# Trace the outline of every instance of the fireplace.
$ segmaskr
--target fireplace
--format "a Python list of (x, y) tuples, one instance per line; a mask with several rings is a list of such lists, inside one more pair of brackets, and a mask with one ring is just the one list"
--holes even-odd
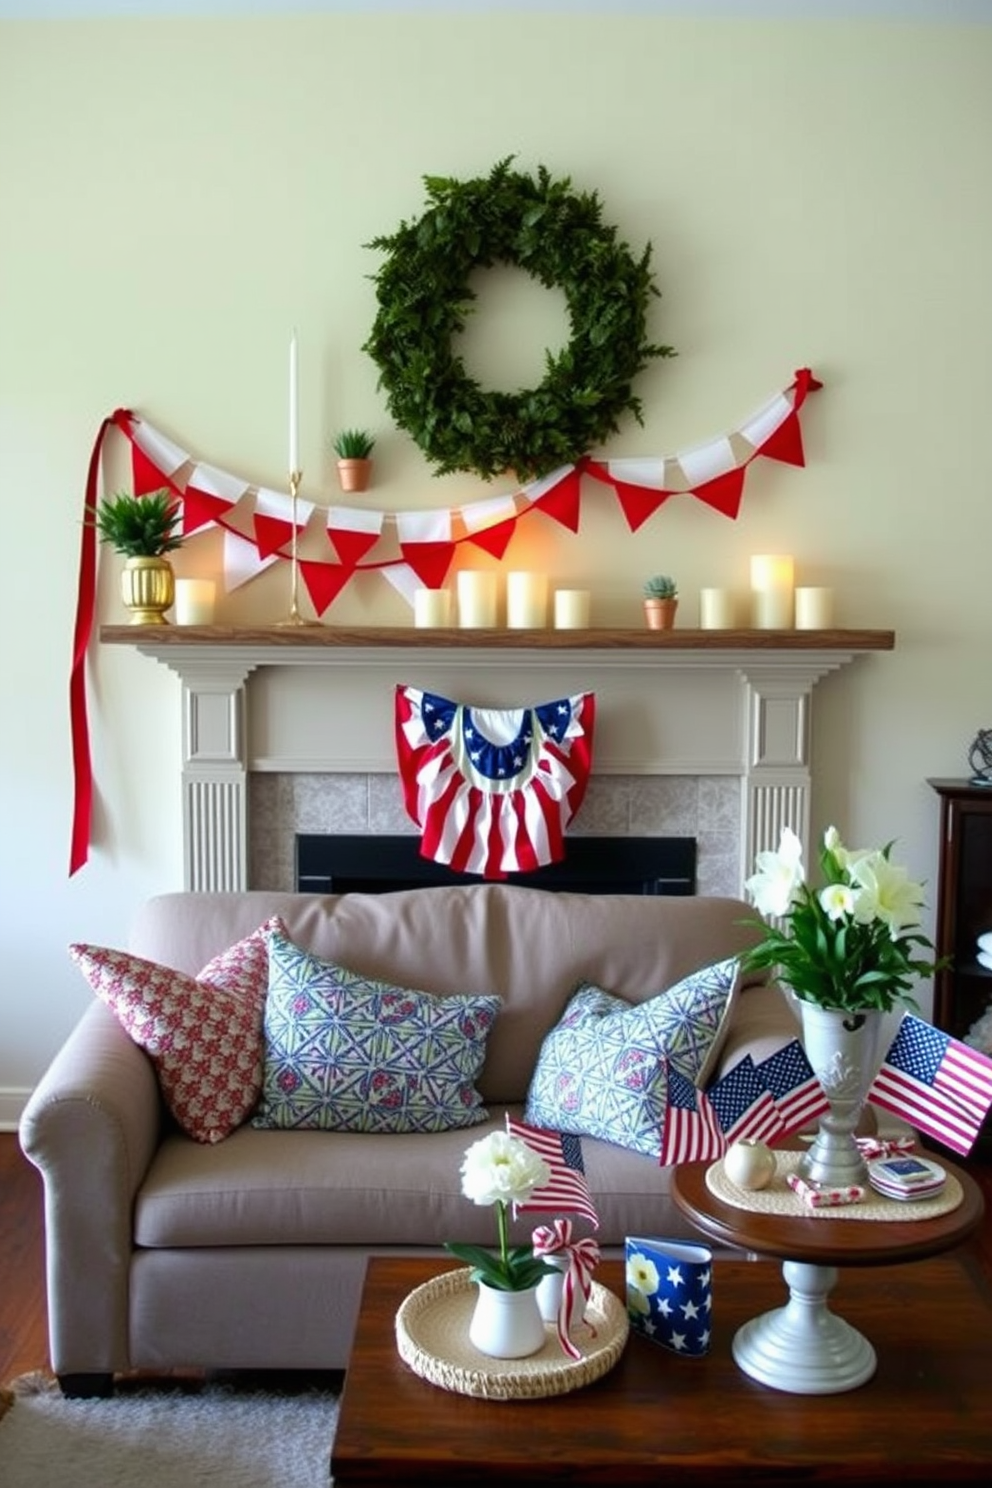
[(514, 707), (592, 690), (597, 698), (595, 756), (588, 791), (569, 837), (692, 837), (697, 849), (691, 893), (739, 894), (758, 850), (775, 847), (785, 823), (806, 839), (810, 820), (811, 701), (815, 684), (865, 652), (891, 650), (895, 637), (888, 631), (784, 632), (561, 631), (528, 638), (496, 632), (453, 632), (308, 626), (252, 632), (212, 627), (103, 627), (102, 640), (133, 646), (172, 667), (182, 679), (182, 793), (185, 887), (198, 890), (293, 889), (296, 834), (408, 835), (415, 860), (417, 838), (410, 830), (395, 769), (393, 702), (396, 685), (420, 687), (481, 706)]
[[(531, 887), (592, 893), (684, 896), (695, 894), (696, 840), (690, 837), (584, 837), (568, 838), (564, 860), (527, 873), (509, 873), (505, 881)], [(315, 893), (372, 892), (483, 881), (478, 876), (459, 872), (420, 856), (418, 837), (406, 835), (307, 834), (296, 834), (296, 890)]]

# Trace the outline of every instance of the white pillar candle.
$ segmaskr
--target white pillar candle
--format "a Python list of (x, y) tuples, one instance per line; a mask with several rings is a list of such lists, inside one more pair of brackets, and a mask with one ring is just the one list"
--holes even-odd
[(507, 577), (507, 628), (528, 629), (540, 629), (546, 626), (548, 582), (546, 575), (532, 572), (510, 572)]
[(755, 555), (751, 560), (752, 618), (756, 629), (788, 629), (793, 627), (794, 559), (786, 555)]
[(290, 342), (289, 365), (289, 473), (294, 474), (300, 472), (299, 455), (298, 367), (298, 345), (295, 327)]
[(700, 629), (734, 629), (736, 624), (736, 605), (734, 593), (726, 588), (711, 587), (700, 590)]
[(795, 591), (795, 625), (797, 629), (811, 630), (832, 628), (834, 621), (834, 598), (832, 589), (824, 587), (798, 587)]
[(450, 591), (444, 588), (438, 589), (419, 588), (414, 592), (414, 616), (415, 626), (421, 628), (446, 628), (450, 623)]
[(497, 622), (497, 573), (493, 570), (462, 570), (456, 577), (457, 595), (458, 623), (461, 628), (494, 628)]
[(188, 578), (176, 578), (175, 585), (174, 614), (176, 623), (182, 625), (209, 625), (214, 621), (215, 583), (211, 580)]
[(573, 589), (557, 589), (554, 595), (554, 625), (556, 629), (584, 629), (589, 627), (590, 619), (590, 594), (589, 590)]

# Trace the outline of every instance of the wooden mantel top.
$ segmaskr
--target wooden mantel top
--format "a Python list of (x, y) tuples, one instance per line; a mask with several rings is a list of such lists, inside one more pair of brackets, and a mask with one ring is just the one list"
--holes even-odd
[(885, 651), (894, 649), (894, 630), (705, 630), (676, 628), (669, 630), (606, 628), (574, 630), (531, 630), (392, 627), (345, 627), (311, 623), (262, 627), (202, 626), (165, 625), (102, 625), (99, 640), (106, 644), (184, 648), (210, 647), (295, 648), (353, 648), (404, 647), (422, 649), (714, 651)]

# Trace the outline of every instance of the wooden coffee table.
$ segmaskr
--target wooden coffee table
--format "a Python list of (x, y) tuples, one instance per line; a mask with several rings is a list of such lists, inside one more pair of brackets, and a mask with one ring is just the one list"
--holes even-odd
[[(435, 1484), (656, 1484), (669, 1472), (680, 1482), (865, 1484), (879, 1482), (984, 1481), (992, 1468), (992, 1410), (989, 1406), (989, 1366), (992, 1359), (992, 1298), (972, 1258), (964, 1251), (909, 1265), (871, 1267), (844, 1276), (847, 1315), (877, 1342), (878, 1366), (872, 1380), (857, 1390), (826, 1396), (782, 1394), (742, 1374), (732, 1355), (733, 1337), (754, 1313), (781, 1300), (781, 1269), (770, 1261), (718, 1258), (714, 1268), (713, 1343), (708, 1356), (686, 1360), (632, 1333), (617, 1365), (599, 1380), (567, 1395), (520, 1401), (488, 1401), (443, 1390), (415, 1374), (398, 1356), (394, 1327), (396, 1311), (410, 1291), (454, 1264), (444, 1259), (373, 1258), (369, 1263), (353, 1352), (348, 1367), (331, 1459), (334, 1488), (413, 1481)], [(615, 1260), (600, 1263), (597, 1281), (624, 1296), (623, 1263)]]
[[(781, 1305), (751, 1317), (733, 1339), (733, 1355), (741, 1369), (762, 1383), (784, 1391), (815, 1394), (835, 1393), (858, 1387), (873, 1376), (878, 1362), (875, 1349), (865, 1334), (831, 1310), (827, 1302), (842, 1268), (899, 1264), (939, 1254), (957, 1246), (980, 1225), (984, 1211), (982, 1192), (970, 1175), (947, 1159), (940, 1159), (949, 1181), (960, 1185), (961, 1203), (942, 1215), (914, 1219), (913, 1203), (903, 1202), (896, 1220), (845, 1219), (843, 1209), (827, 1215), (761, 1213), (742, 1208), (713, 1193), (707, 1181), (708, 1162), (680, 1165), (673, 1172), (672, 1195), (679, 1208), (710, 1238), (760, 1256), (779, 1257), (789, 1296), (780, 1298)], [(842, 1295), (847, 1296), (850, 1272), (846, 1269)]]

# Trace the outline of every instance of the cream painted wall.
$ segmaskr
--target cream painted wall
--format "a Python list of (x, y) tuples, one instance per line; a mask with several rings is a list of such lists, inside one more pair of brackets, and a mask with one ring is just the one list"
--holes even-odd
[[(124, 649), (90, 647), (90, 711), (97, 794), (91, 862), (71, 880), (67, 876), (72, 784), (67, 698), (83, 491), (91, 444), (104, 415), (130, 405), (191, 452), (258, 483), (282, 484), (286, 459), (286, 353), (291, 326), (300, 328), (304, 494), (323, 504), (338, 499), (326, 440), (337, 427), (360, 422), (379, 429), (376, 504), (429, 507), (485, 494), (473, 479), (435, 480), (410, 439), (390, 426), (363, 343), (375, 311), (368, 240), (423, 210), (422, 174), (478, 175), (506, 154), (601, 193), (605, 216), (636, 249), (651, 239), (658, 286), (654, 334), (680, 351), (642, 376), (647, 426), (630, 423), (608, 448), (612, 455), (669, 453), (731, 428), (808, 363), (826, 384), (805, 413), (806, 470), (758, 462), (735, 523), (690, 500), (672, 502), (632, 537), (612, 499), (587, 488), (578, 537), (535, 518), (530, 536), (554, 577), (592, 587), (600, 620), (638, 625), (640, 578), (661, 567), (680, 576), (688, 625), (700, 585), (745, 582), (749, 554), (770, 549), (795, 553), (801, 581), (834, 586), (842, 624), (896, 629), (895, 653), (865, 657), (817, 687), (817, 827), (832, 821), (857, 845), (895, 837), (914, 876), (935, 879), (937, 804), (925, 777), (966, 774), (968, 742), (991, 722), (992, 530), (986, 433), (992, 398), (992, 176), (992, 27), (812, 21), (781, 23), (608, 14), (594, 15), (332, 15), (214, 21), (0, 22), (0, 477), (6, 546), (2, 614), (0, 1120), (7, 1124), (91, 995), (65, 954), (73, 938), (120, 944), (140, 899), (180, 885), (178, 680)], [(506, 283), (484, 307), (473, 353), (487, 378), (527, 374), (562, 327), (554, 297)], [(385, 581), (370, 579), (346, 591), (326, 617), (332, 621), (401, 622), (409, 613)], [(285, 613), (283, 569), (229, 598), (221, 618), (269, 622)], [(115, 557), (101, 555), (99, 620), (120, 621)], [(183, 550), (181, 572), (211, 568), (218, 554), (209, 535)], [(517, 348), (496, 337), (496, 309), (526, 323)]]

